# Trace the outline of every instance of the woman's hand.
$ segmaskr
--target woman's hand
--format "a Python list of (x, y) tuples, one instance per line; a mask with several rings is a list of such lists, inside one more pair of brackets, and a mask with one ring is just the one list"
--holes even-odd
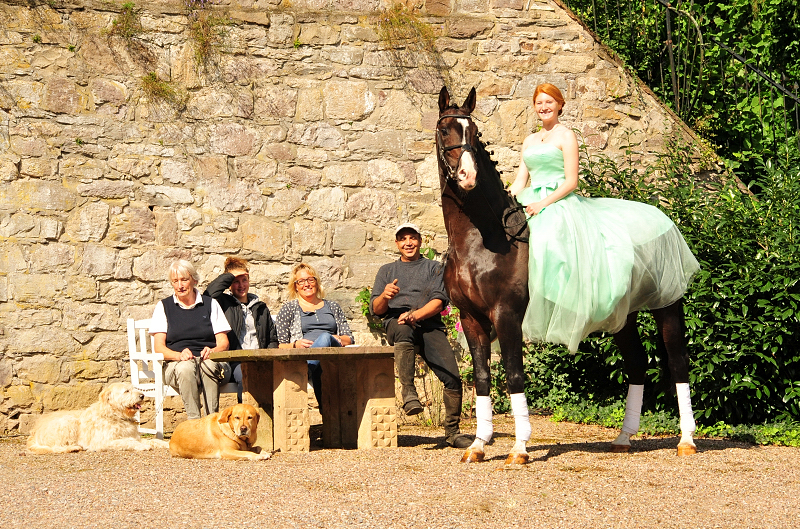
[(546, 204), (542, 201), (538, 201), (527, 205), (525, 209), (529, 216), (533, 216), (537, 215), (546, 208)]
[(294, 348), (310, 348), (314, 341), (302, 338), (294, 342), (293, 345)]

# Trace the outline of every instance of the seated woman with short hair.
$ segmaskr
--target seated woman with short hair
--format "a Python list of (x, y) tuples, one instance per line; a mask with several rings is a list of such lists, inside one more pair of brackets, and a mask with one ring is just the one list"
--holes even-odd
[(198, 369), (206, 402), (206, 414), (215, 413), (219, 408), (219, 386), (230, 378), (230, 367), (228, 363), (211, 361), (208, 357), (213, 353), (227, 350), (229, 346), (227, 335), (230, 327), (217, 301), (207, 296), (202, 296), (196, 287), (200, 278), (193, 264), (183, 259), (172, 263), (169, 269), (168, 278), (174, 290), (174, 294), (158, 302), (153, 314), (149, 331), (154, 340), (154, 351), (163, 355), (167, 363), (164, 369), (164, 381), (181, 395), (188, 419), (200, 419), (200, 386), (198, 382)]

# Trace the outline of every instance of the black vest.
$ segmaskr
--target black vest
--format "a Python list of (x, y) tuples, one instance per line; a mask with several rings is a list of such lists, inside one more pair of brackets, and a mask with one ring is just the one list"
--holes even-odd
[(169, 349), (179, 352), (188, 347), (195, 356), (199, 356), (205, 347), (215, 348), (216, 344), (211, 318), (212, 298), (202, 295), (202, 303), (196, 305), (190, 309), (184, 309), (174, 301), (174, 297), (170, 296), (162, 301), (168, 325), (167, 330), (166, 345)]

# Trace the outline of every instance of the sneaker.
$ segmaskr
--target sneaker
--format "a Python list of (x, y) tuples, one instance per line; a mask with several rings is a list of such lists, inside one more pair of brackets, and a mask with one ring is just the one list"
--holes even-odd
[(404, 404), (403, 409), (406, 415), (409, 416), (415, 415), (420, 413), (423, 411), (423, 407), (418, 400), (410, 400)]

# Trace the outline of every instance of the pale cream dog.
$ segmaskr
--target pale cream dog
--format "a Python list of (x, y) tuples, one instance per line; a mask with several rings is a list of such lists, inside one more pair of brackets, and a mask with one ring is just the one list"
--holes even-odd
[(138, 429), (138, 422), (135, 417), (144, 399), (144, 394), (137, 390), (129, 383), (113, 383), (103, 389), (99, 396), (98, 401), (84, 410), (61, 411), (42, 416), (35, 425), (27, 441), (27, 447), (30, 452), (38, 454), (75, 452), (84, 450), (91, 451), (118, 450), (149, 450), (155, 447), (169, 447), (166, 441), (141, 439)]
[(169, 445), (171, 456), (189, 458), (243, 460), (241, 459), (262, 460), (269, 459), (272, 454), (268, 452), (261, 452), (260, 447), (254, 447), (257, 437), (258, 411), (252, 405), (238, 404), (202, 418), (184, 422), (178, 425), (172, 435)]

